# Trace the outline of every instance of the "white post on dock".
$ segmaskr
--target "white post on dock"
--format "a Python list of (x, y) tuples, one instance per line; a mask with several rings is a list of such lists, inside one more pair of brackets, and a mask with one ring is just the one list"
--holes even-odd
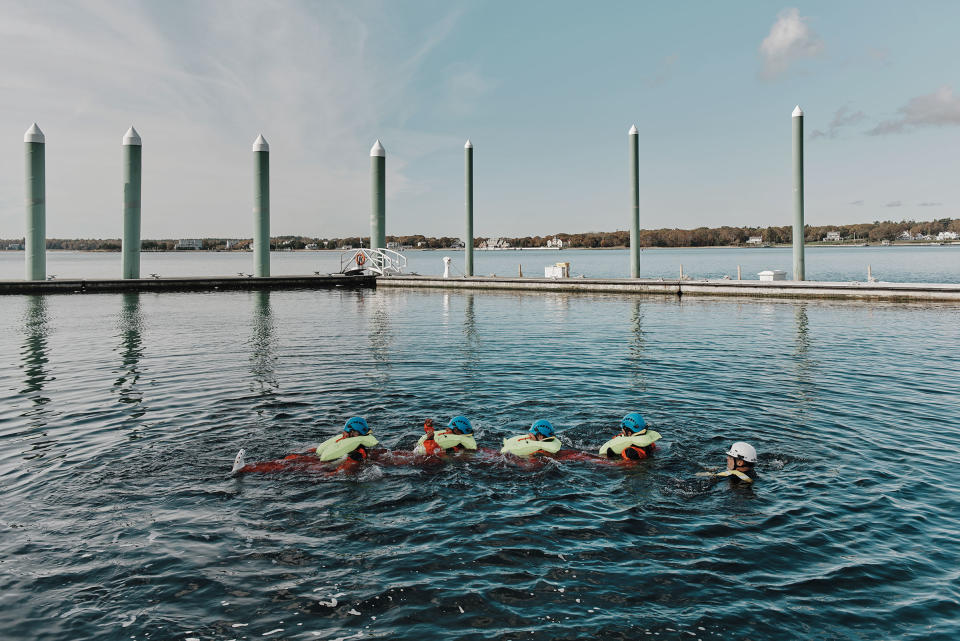
[(46, 280), (46, 272), (45, 177), (45, 136), (35, 122), (24, 134), (26, 169), (26, 206), (25, 255), (25, 280)]
[(140, 279), (141, 225), (141, 191), (142, 169), (142, 139), (132, 125), (122, 138), (123, 156), (123, 206), (122, 279)]
[(469, 138), (465, 144), (465, 202), (466, 224), (464, 243), (465, 245), (465, 276), (469, 277), (473, 276), (473, 250), (473, 146)]
[(742, 280), (741, 267), (741, 266), (739, 263), (737, 266), (737, 281)]
[(378, 138), (370, 151), (371, 163), (371, 199), (372, 203), (371, 216), (371, 230), (370, 249), (386, 249), (385, 232), (385, 150)]
[(254, 158), (254, 202), (253, 206), (254, 220), (253, 252), (254, 272), (254, 277), (269, 277), (271, 273), (270, 266), (270, 179), (269, 146), (261, 133), (255, 140), (252, 147)]
[(638, 143), (639, 137), (637, 128), (634, 124), (628, 132), (630, 151), (630, 170), (632, 203), (630, 241), (630, 270), (631, 278), (639, 278), (640, 264), (639, 231), (639, 158)]
[(793, 240), (793, 274), (794, 280), (801, 281), (805, 280), (804, 239), (804, 187), (803, 132), (803, 118), (804, 114), (798, 104), (792, 113), (793, 147), (794, 202)]
[(443, 260), (444, 268), (443, 278), (450, 278), (450, 272), (451, 258), (446, 256), (441, 260)]

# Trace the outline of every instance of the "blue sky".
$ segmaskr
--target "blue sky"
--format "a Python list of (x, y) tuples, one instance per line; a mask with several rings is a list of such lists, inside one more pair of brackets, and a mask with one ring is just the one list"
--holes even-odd
[(641, 227), (791, 224), (790, 114), (797, 103), (805, 110), (808, 224), (957, 217), (960, 189), (955, 149), (960, 148), (960, 91), (953, 61), (960, 58), (954, 25), (960, 24), (960, 4), (949, 2), (660, 3), (502, 2), (163, 2), (0, 3), (0, 159), (0, 238), (24, 235), (22, 134), (35, 120), (47, 135), (48, 237), (119, 237), (121, 228), (121, 137), (131, 123), (144, 138), (143, 237), (251, 236), (252, 142), (261, 131), (272, 147), (272, 233), (335, 236), (369, 234), (369, 148), (378, 137), (387, 149), (387, 234), (461, 235), (463, 226), (463, 143), (470, 137), (475, 147), (475, 234), (489, 237), (629, 228), (628, 129), (636, 122), (641, 144)]

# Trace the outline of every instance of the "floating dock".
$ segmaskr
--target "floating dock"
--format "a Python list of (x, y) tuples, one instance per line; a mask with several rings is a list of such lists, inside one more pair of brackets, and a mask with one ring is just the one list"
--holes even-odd
[(164, 291), (205, 291), (283, 289), (315, 289), (376, 287), (376, 278), (372, 275), (358, 275), (326, 274), (319, 275), (257, 277), (239, 276), (205, 277), (174, 277), (127, 279), (57, 279), (41, 281), (19, 280), (0, 280), (0, 295), (10, 294), (97, 293), (135, 291), (147, 292)]
[(477, 277), (444, 278), (434, 276), (392, 275), (377, 279), (377, 287), (403, 287), (478, 290), (506, 290), (556, 292), (574, 292), (670, 295), (674, 296), (695, 295), (765, 298), (834, 299), (899, 301), (945, 301), (960, 302), (960, 284), (893, 283), (883, 282), (823, 282), (801, 281), (713, 280), (622, 279)]

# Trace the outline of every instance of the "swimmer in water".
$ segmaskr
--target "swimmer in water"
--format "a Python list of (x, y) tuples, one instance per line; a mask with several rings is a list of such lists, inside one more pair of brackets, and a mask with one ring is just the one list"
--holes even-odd
[(329, 439), (317, 446), (315, 454), (321, 461), (342, 461), (348, 459), (358, 462), (366, 460), (372, 447), (378, 444), (376, 438), (372, 436), (370, 428), (367, 422), (363, 417), (356, 416), (347, 420), (340, 434)]
[(527, 434), (505, 439), (501, 453), (507, 453), (522, 457), (538, 454), (546, 454), (553, 455), (559, 453), (563, 443), (557, 437), (553, 425), (547, 419), (539, 419), (532, 424)]
[(755, 448), (746, 442), (735, 442), (726, 453), (726, 469), (713, 475), (720, 478), (726, 477), (735, 483), (752, 483), (757, 480), (758, 476), (754, 468), (757, 462), (757, 452)]
[(638, 412), (632, 412), (623, 417), (620, 423), (621, 430), (619, 434), (603, 445), (599, 451), (600, 456), (610, 459), (621, 459), (631, 461), (641, 460), (652, 456), (656, 446), (655, 442), (662, 437), (658, 432), (648, 429), (644, 419)]
[(446, 429), (439, 432), (435, 430), (433, 420), (428, 418), (424, 424), (425, 435), (421, 436), (414, 450), (414, 454), (441, 456), (460, 452), (477, 450), (477, 446), (473, 435), (474, 431), (471, 422), (464, 416), (456, 416), (450, 420)]

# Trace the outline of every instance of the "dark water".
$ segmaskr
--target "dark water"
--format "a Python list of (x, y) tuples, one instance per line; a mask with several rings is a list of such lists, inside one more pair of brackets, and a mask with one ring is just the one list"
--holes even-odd
[[(772, 302), (520, 294), (454, 294), (382, 291), (4, 297), (1, 301), (0, 432), (0, 638), (18, 639), (412, 639), (956, 639), (960, 633), (960, 323), (958, 306)], [(468, 414), (487, 447), (544, 416), (556, 423), (568, 447), (595, 450), (628, 410), (640, 410), (664, 437), (658, 456), (627, 470), (571, 462), (525, 471), (507, 462), (456, 461), (431, 468), (370, 466), (357, 476), (329, 478), (307, 473), (227, 477), (234, 453), (242, 445), (251, 460), (266, 460), (314, 445), (355, 413), (364, 414), (388, 448), (412, 448), (423, 419)], [(695, 473), (722, 464), (722, 450), (740, 438), (759, 447), (761, 480), (752, 490), (711, 483)]]

